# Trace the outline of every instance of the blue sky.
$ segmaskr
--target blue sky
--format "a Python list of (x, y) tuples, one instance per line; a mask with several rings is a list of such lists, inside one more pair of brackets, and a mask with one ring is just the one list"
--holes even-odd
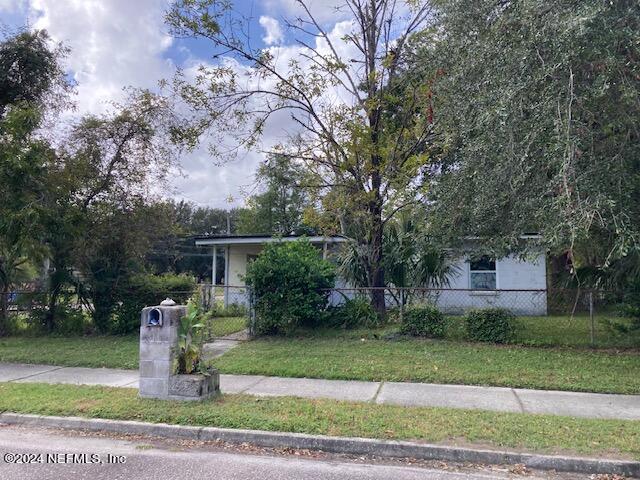
[[(188, 67), (210, 59), (211, 53), (207, 41), (190, 39), (173, 39), (162, 19), (170, 0), (0, 0), (0, 24), (12, 28), (23, 26), (46, 29), (55, 40), (63, 42), (72, 49), (67, 62), (68, 72), (78, 84), (76, 100), (78, 110), (73, 114), (100, 113), (108, 110), (110, 102), (123, 99), (123, 88), (129, 86), (155, 88), (160, 79), (171, 78), (176, 67)], [(245, 152), (233, 161), (221, 166), (203, 148), (180, 159), (182, 174), (173, 180), (171, 197), (186, 199), (198, 204), (219, 207), (242, 204), (246, 193), (252, 191), (253, 173), (263, 156), (256, 152)], [(293, 0), (236, 0), (233, 9), (252, 19), (250, 32), (253, 46), (259, 48), (269, 46), (280, 49), (286, 54), (293, 43), (284, 26), (283, 18), (294, 18), (299, 12)], [(329, 31), (342, 18), (335, 13), (334, 5), (340, 0), (309, 0), (313, 12)], [(286, 128), (280, 125), (267, 131), (265, 142), (277, 142)]]

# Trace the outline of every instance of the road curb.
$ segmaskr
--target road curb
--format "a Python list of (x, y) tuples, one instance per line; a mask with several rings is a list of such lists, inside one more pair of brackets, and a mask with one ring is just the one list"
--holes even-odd
[(505, 451), (486, 450), (397, 441), (278, 432), (147, 423), (143, 422), (69, 417), (46, 416), (10, 413), (0, 413), (0, 422), (5, 424), (92, 431), (102, 431), (125, 434), (133, 434), (207, 441), (222, 441), (232, 443), (248, 443), (263, 447), (321, 450), (327, 452), (360, 455), (373, 455), (383, 457), (400, 457), (468, 463), (497, 464), (523, 464), (530, 468), (592, 474), (615, 474), (635, 477), (640, 475), (640, 462), (577, 457), (543, 455)]

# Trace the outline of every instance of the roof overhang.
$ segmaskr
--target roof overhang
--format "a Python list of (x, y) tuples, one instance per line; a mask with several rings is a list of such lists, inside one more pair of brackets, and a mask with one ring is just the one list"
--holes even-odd
[(340, 243), (348, 241), (345, 237), (339, 236), (284, 236), (280, 237), (272, 236), (215, 236), (217, 237), (199, 238), (195, 239), (195, 246), (202, 246), (225, 245), (260, 245), (268, 243), (297, 241), (303, 239), (313, 244), (334, 243)]
[[(543, 238), (542, 235), (538, 234), (524, 234), (517, 237), (521, 240), (540, 240)], [(462, 238), (464, 239), (462, 240), (478, 241), (482, 241), (485, 237), (475, 236), (467, 236)]]

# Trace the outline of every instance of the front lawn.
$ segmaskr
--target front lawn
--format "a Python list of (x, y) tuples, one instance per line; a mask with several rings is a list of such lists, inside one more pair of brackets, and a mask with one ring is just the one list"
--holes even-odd
[[(137, 369), (139, 364), (139, 339), (137, 335), (115, 336), (105, 335), (106, 336), (73, 336), (69, 337), (55, 336), (40, 336), (36, 337), (24, 336), (0, 337), (0, 362), (47, 364), (65, 366), (100, 367), (130, 369)], [(225, 317), (211, 319), (211, 334), (212, 338), (228, 335), (243, 330), (246, 326), (246, 317)]]
[(47, 364), (65, 366), (102, 367), (132, 369), (137, 369), (139, 364), (139, 340), (137, 335), (130, 335), (126, 336), (99, 336), (77, 337), (12, 337), (0, 338), (0, 362)]
[[(310, 332), (291, 338), (262, 338), (241, 344), (215, 361), (222, 373), (271, 375), (289, 377), (446, 383), (614, 393), (640, 394), (640, 356), (638, 352), (594, 351), (586, 349), (529, 347), (399, 338), (394, 340), (385, 338), (395, 327), (373, 331), (330, 330)], [(138, 336), (96, 336), (92, 337), (12, 337), (0, 339), (0, 362), (37, 363), (70, 366), (105, 367), (134, 369), (138, 367)]]
[(262, 338), (241, 344), (215, 361), (216, 366), (224, 373), (338, 379), (371, 380), (488, 385), (539, 389), (618, 393), (640, 393), (640, 355), (633, 353), (599, 352), (586, 350), (541, 348), (413, 339), (386, 340), (381, 338), (359, 337), (352, 331), (341, 336), (334, 332), (319, 333), (293, 338)]
[(225, 395), (215, 400), (203, 402), (177, 402), (139, 399), (134, 389), (60, 385), (0, 383), (0, 411), (48, 415), (57, 415), (132, 420), (162, 423), (262, 430), (417, 441), (499, 448), (514, 448), (547, 453), (563, 452), (640, 459), (640, 421), (581, 419), (552, 416), (436, 408), (420, 408), (283, 397), (255, 397), (243, 395)]
[[(536, 346), (563, 346), (574, 347), (623, 348), (638, 347), (638, 339), (630, 335), (624, 335), (616, 334), (606, 323), (630, 324), (631, 320), (613, 315), (598, 315), (594, 318), (593, 327), (593, 334), (594, 342), (591, 346), (591, 320), (587, 314), (578, 314), (573, 316), (565, 315), (533, 316), (517, 317), (516, 322), (518, 329), (513, 343)], [(465, 340), (464, 318), (460, 316), (452, 316), (447, 318), (447, 338), (453, 340)]]

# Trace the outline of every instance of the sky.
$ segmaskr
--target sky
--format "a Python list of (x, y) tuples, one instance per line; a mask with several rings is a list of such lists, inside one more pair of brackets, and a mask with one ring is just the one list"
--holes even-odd
[[(155, 89), (160, 79), (171, 79), (177, 67), (187, 68), (210, 60), (210, 50), (206, 40), (171, 38), (162, 18), (170, 0), (0, 0), (0, 26), (46, 29), (54, 40), (62, 42), (72, 49), (66, 64), (69, 74), (77, 84), (77, 110), (74, 115), (103, 113), (109, 109), (109, 102), (124, 100), (123, 88), (130, 86)], [(182, 156), (180, 162), (182, 173), (171, 181), (171, 196), (177, 199), (184, 199), (201, 206), (225, 208), (243, 205), (246, 194), (254, 191), (254, 173), (263, 156), (255, 151), (242, 153), (234, 160), (222, 165), (210, 156), (204, 147)], [(296, 47), (282, 20), (300, 14), (293, 0), (236, 0), (233, 7), (251, 18), (251, 36), (253, 46), (280, 50), (284, 55), (294, 53)], [(339, 0), (310, 0), (312, 11), (328, 31), (340, 31), (340, 23), (346, 20), (334, 9)], [(263, 143), (268, 146), (282, 140), (288, 129), (288, 116), (280, 116), (265, 132)]]

